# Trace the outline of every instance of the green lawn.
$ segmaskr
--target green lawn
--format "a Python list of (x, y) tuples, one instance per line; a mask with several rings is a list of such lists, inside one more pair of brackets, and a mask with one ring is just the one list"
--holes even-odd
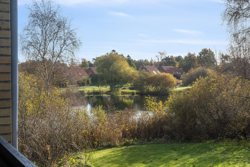
[(110, 91), (110, 87), (108, 86), (99, 86), (101, 87), (97, 86), (82, 86), (84, 87), (79, 87), (79, 91), (82, 91), (86, 93), (99, 93), (104, 94), (109, 92)]
[(184, 87), (177, 87), (172, 90), (174, 92), (182, 91), (187, 90), (191, 88), (191, 86), (188, 86)]
[[(99, 86), (101, 87), (95, 86), (82, 86), (84, 87), (79, 87), (79, 91), (82, 91), (86, 93), (86, 94), (97, 93), (102, 94), (106, 94), (110, 92), (110, 87), (108, 86)], [(125, 86), (120, 89), (120, 90), (122, 94), (135, 94), (139, 92), (136, 90), (132, 90)]]
[[(216, 142), (211, 141), (203, 143), (187, 143), (179, 144), (181, 143), (171, 144), (159, 144), (137, 145), (125, 147), (107, 149), (103, 150), (95, 151), (92, 155), (91, 162), (91, 166), (98, 167), (169, 167), (195, 167), (193, 166), (202, 167), (208, 167), (212, 166), (225, 167), (237, 167), (250, 166), (250, 142)], [(76, 155), (74, 155), (78, 157), (83, 155), (80, 153)]]

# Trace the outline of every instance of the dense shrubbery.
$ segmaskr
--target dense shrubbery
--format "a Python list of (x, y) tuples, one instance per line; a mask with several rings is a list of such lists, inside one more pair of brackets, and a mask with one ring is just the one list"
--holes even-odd
[(224, 138), (250, 138), (250, 81), (237, 78), (231, 78), (231, 76), (215, 75), (215, 74), (209, 77), (201, 79), (195, 83), (188, 93), (180, 93), (172, 95), (169, 100), (169, 111), (171, 115), (172, 137), (176, 139), (186, 139), (184, 140), (199, 139)]
[(187, 73), (182, 76), (183, 85), (185, 86), (192, 85), (197, 79), (207, 77), (211, 72), (212, 74), (212, 70), (206, 69), (208, 68), (200, 67), (199, 68), (193, 69), (191, 70)]
[(157, 74), (141, 73), (134, 85), (142, 94), (152, 94), (161, 95), (165, 95), (169, 94), (169, 90), (175, 86), (177, 82), (173, 75), (169, 74)]
[(59, 157), (68, 152), (80, 150), (84, 148), (85, 146), (83, 133), (85, 128), (86, 117), (83, 113), (77, 112), (70, 112), (68, 101), (60, 96), (61, 92), (56, 89), (52, 89), (48, 92), (43, 89), (38, 79), (31, 75), (20, 74), (20, 84), (19, 91), (20, 89), (19, 106), (19, 150), (29, 158), (42, 166), (50, 166)]

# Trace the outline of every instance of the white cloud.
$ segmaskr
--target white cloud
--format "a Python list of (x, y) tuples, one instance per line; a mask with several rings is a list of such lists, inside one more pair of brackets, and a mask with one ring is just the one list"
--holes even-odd
[(200, 35), (203, 33), (200, 31), (193, 30), (183, 29), (175, 29), (172, 31), (179, 33), (189, 35)]
[(225, 2), (225, 0), (209, 0), (212, 2), (221, 3), (219, 4), (224, 4)]
[[(80, 5), (102, 5), (107, 6), (120, 5), (128, 3), (133, 4), (157, 4), (162, 2), (163, 3), (178, 3), (176, 4), (183, 3), (193, 3), (202, 2), (199, 0), (188, 0), (190, 1), (184, 0), (52, 0), (55, 2), (61, 5), (69, 6)], [(21, 5), (28, 4), (32, 2), (34, 0), (18, 0), (18, 4)], [(204, 0), (207, 1), (218, 3), (224, 3), (224, 0)]]
[[(149, 0), (136, 0), (138, 1), (130, 0), (52, 0), (58, 4), (67, 6), (82, 5), (102, 5), (106, 6), (115, 5), (120, 5), (128, 3), (155, 3), (162, 0), (153, 0), (155, 1)], [(19, 0), (18, 3), (20, 5), (28, 4), (32, 2), (32, 0)]]
[[(52, 0), (58, 4), (68, 6), (78, 5), (87, 4), (98, 4), (102, 5), (109, 4), (122, 4), (127, 2), (131, 0)], [(20, 5), (29, 4), (33, 1), (31, 0), (18, 0), (18, 4)]]
[(121, 17), (131, 17), (131, 15), (127, 14), (129, 13), (115, 11), (110, 11), (109, 14), (114, 16)]
[(226, 46), (227, 44), (228, 43), (224, 40), (211, 40), (195, 39), (178, 39), (162, 40), (153, 39), (149, 39), (147, 40), (140, 40), (138, 41), (143, 43), (150, 44), (173, 44), (190, 45), (215, 45)]
[(58, 4), (67, 5), (74, 5), (89, 4), (97, 4), (102, 5), (117, 4), (122, 4), (127, 2), (129, 0), (104, 0), (106, 1), (102, 0), (55, 0)]

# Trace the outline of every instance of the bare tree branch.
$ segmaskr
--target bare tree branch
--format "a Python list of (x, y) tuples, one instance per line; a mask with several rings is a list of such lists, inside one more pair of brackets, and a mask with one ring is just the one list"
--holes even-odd
[(230, 51), (231, 51), (231, 56), (232, 62), (234, 66), (235, 71), (241, 76), (247, 79), (250, 79), (250, 1), (248, 0), (226, 0), (226, 9), (224, 14), (224, 18), (227, 22), (231, 32), (232, 39)]
[(56, 63), (60, 62), (64, 62), (70, 60), (74, 55), (75, 50), (79, 47), (80, 43), (75, 32), (72, 28), (68, 20), (64, 17), (60, 15), (57, 7), (49, 0), (41, 0), (39, 1), (34, 1), (32, 5), (29, 8), (30, 12), (29, 17), (29, 22), (25, 28), (23, 34), (21, 38), (22, 48), (23, 53), (28, 59), (33, 60), (40, 62), (37, 71), (41, 76), (47, 89), (48, 90), (53, 81)]

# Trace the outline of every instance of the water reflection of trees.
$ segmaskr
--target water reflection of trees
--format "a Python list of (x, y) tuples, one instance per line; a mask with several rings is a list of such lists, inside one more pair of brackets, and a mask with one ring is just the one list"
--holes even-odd
[[(146, 96), (90, 96), (86, 97), (86, 99), (91, 106), (94, 107), (101, 106), (107, 111), (120, 111), (128, 109), (131, 110), (145, 110)], [(161, 100), (165, 100), (168, 98), (166, 97), (156, 97), (156, 99)]]

